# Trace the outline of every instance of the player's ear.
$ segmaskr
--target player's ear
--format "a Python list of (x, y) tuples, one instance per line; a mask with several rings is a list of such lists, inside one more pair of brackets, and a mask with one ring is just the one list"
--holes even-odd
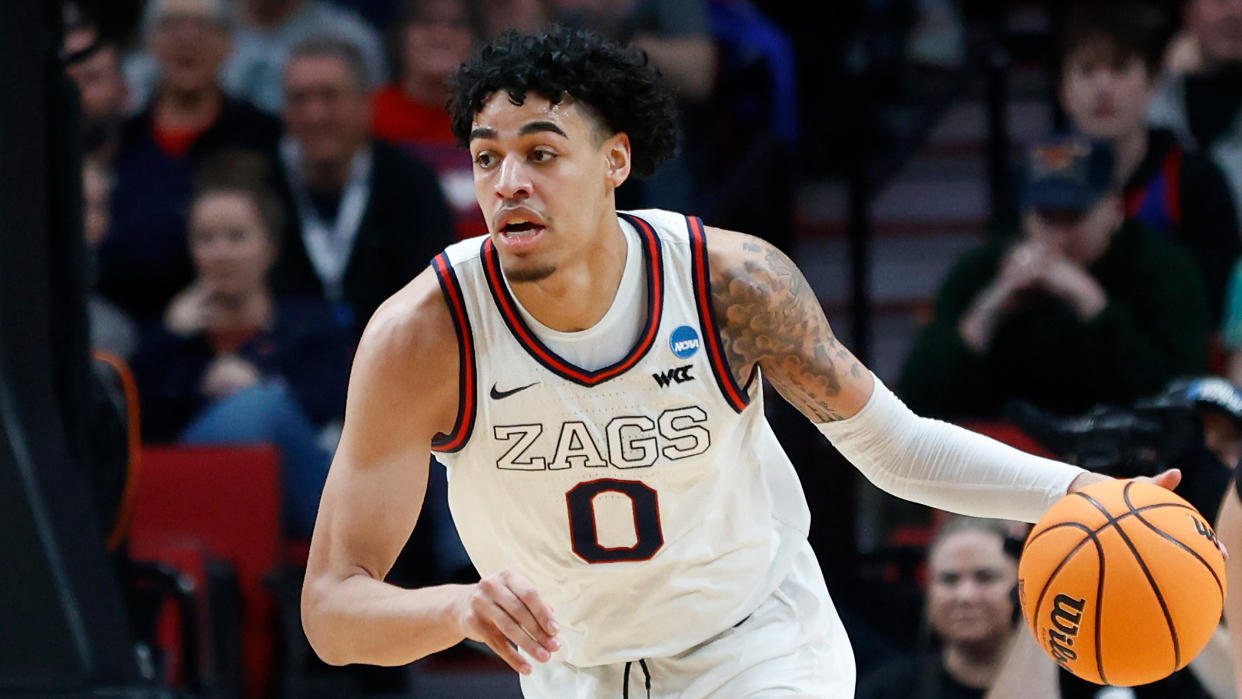
[(632, 160), (631, 144), (627, 134), (619, 132), (609, 137), (602, 146), (606, 161), (606, 175), (610, 184), (614, 189), (627, 180), (631, 170)]

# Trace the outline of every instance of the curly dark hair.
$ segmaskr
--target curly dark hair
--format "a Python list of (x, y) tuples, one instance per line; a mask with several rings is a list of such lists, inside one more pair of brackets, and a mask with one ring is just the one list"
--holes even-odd
[(454, 136), (463, 147), (467, 147), (473, 119), (493, 93), (504, 89), (514, 105), (522, 105), (528, 93), (535, 93), (558, 105), (567, 94), (593, 111), (611, 133), (625, 132), (629, 137), (632, 151), (632, 171), (639, 176), (651, 175), (661, 163), (673, 156), (676, 150), (677, 116), (675, 99), (644, 52), (614, 44), (587, 30), (554, 26), (542, 33), (528, 36), (509, 30), (478, 50), (471, 59), (459, 68), (452, 82), (453, 93), (448, 104)]

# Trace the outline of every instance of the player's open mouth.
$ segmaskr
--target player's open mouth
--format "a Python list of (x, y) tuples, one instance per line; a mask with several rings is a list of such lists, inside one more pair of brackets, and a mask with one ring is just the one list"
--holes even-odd
[(515, 218), (507, 222), (500, 229), (498, 239), (507, 247), (511, 249), (519, 249), (531, 245), (540, 238), (547, 228), (535, 222), (519, 218)]
[(502, 234), (506, 237), (512, 240), (521, 240), (533, 238), (544, 230), (544, 227), (532, 222), (521, 220), (516, 220), (506, 224), (502, 230)]

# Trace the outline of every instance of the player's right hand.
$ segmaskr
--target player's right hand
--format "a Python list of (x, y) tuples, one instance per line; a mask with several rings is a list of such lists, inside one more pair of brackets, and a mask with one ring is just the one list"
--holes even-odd
[(518, 646), (530, 656), (541, 662), (548, 662), (552, 653), (560, 648), (560, 641), (555, 637), (559, 630), (550, 607), (545, 604), (526, 578), (518, 573), (506, 570), (484, 578), (474, 585), (466, 586), (454, 607), (455, 617), (461, 631), (465, 637), (484, 643), (519, 673), (530, 674), (531, 667), (512, 645)]

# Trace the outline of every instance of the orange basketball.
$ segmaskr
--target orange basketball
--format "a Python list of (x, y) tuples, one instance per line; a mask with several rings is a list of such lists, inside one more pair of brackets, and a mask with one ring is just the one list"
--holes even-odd
[(1225, 591), (1225, 565), (1208, 521), (1186, 501), (1162, 487), (1143, 482), (1115, 480), (1089, 486), (1058, 501), (1031, 530), (1020, 558), (1018, 588), (1022, 611), (1039, 644), (1058, 664), (1079, 677), (1100, 684), (1132, 686), (1156, 681), (1185, 666), (1204, 648), (1220, 619)]

